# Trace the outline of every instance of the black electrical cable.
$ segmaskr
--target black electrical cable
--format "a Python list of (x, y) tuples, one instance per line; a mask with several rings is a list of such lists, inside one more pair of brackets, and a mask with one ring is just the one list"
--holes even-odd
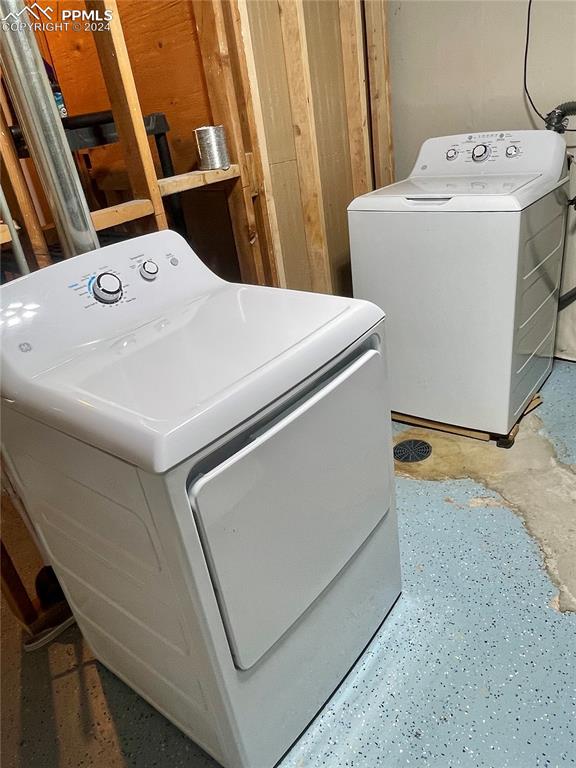
[[(531, 106), (534, 111), (548, 127), (549, 124), (547, 118), (538, 110), (532, 98), (528, 89), (527, 78), (527, 69), (530, 38), (531, 13), (533, 0), (528, 0), (528, 4), (526, 30), (523, 77), (524, 81), (524, 91)], [(564, 131), (576, 132), (576, 129), (565, 128)]]

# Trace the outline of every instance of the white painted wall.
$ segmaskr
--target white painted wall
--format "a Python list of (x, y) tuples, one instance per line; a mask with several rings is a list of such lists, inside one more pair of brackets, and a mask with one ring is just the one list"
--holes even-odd
[[(523, 93), (523, 56), (528, 1), (524, 0), (392, 0), (389, 4), (389, 32), (393, 128), (397, 179), (409, 174), (420, 145), (427, 137), (467, 132), (508, 129), (542, 128), (542, 121), (530, 111)], [(561, 102), (576, 99), (576, 0), (533, 0), (528, 78), (531, 95), (543, 115)], [(576, 359), (576, 303), (560, 314), (558, 341), (560, 355)], [(570, 217), (565, 262), (563, 291), (576, 285), (576, 214)], [(568, 145), (576, 155), (576, 134), (566, 134)], [(576, 168), (572, 167), (573, 187), (576, 187)], [(571, 127), (576, 127), (576, 118), (572, 118)]]

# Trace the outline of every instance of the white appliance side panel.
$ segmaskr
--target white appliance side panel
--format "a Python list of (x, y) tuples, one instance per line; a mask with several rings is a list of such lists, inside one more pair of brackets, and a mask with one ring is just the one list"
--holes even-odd
[(384, 405), (385, 371), (380, 351), (370, 349), (317, 392), (226, 461), (199, 479), (191, 488), (190, 495), (199, 523), (228, 635), (237, 665), (243, 669), (250, 669), (302, 615), (346, 565), (390, 509), (392, 491), (386, 469), (390, 447), (380, 421), (389, 417)]
[(378, 304), (385, 311), (392, 410), (441, 422), (497, 433), (506, 433), (509, 428), (509, 401), (520, 217), (520, 213), (455, 213), (443, 212), (393, 213), (349, 211), (354, 295)]
[(546, 197), (523, 212), (521, 221), (520, 242), (520, 258), (518, 276), (511, 400), (510, 404), (511, 418), (518, 419), (527, 403), (543, 382), (552, 369), (559, 293), (564, 245), (566, 210), (564, 195), (559, 191)]
[[(568, 360), (576, 361), (576, 302), (573, 302), (558, 313), (558, 324), (556, 338), (555, 356)], [(560, 296), (564, 295), (576, 287), (576, 209), (569, 207), (567, 214), (566, 239)], [(569, 183), (567, 191), (569, 199), (576, 197), (576, 164), (572, 164)]]
[[(209, 668), (202, 654), (205, 645), (197, 623), (191, 623), (188, 609), (184, 612), (155, 523), (134, 467), (3, 406), (2, 411), (2, 448), (10, 457), (16, 487), (26, 506), (27, 512), (55, 570), (83, 634), (100, 661), (118, 675), (205, 748), (221, 759), (221, 738), (211, 713), (214, 703)], [(153, 511), (169, 524), (172, 511), (166, 507)], [(176, 538), (173, 525), (170, 540)]]

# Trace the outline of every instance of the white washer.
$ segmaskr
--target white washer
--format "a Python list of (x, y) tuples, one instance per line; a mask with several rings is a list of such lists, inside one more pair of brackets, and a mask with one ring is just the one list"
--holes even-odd
[(233, 768), (265, 768), (276, 763), (323, 705), (361, 653), (401, 592), (383, 342), (383, 313), (372, 304), (352, 299), (225, 283), (207, 269), (179, 235), (163, 231), (82, 255), (2, 286), (2, 440), (8, 466), (43, 547), (62, 584), (81, 629), (99, 659), (224, 765)]
[(409, 178), (355, 199), (349, 206), (349, 219), (354, 295), (374, 302), (386, 310), (392, 410), (402, 413), (497, 434), (508, 434), (529, 401), (551, 371), (564, 240), (567, 197), (566, 145), (560, 135), (550, 131), (508, 131), (431, 138), (423, 144)]

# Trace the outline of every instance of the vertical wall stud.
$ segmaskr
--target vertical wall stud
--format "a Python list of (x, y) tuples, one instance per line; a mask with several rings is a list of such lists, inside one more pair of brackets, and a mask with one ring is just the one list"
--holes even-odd
[(331, 293), (333, 289), (328, 250), (314, 112), (304, 17), (303, 0), (279, 0), (282, 34), (290, 97), (295, 145), (306, 238), (311, 275), (312, 289), (320, 292)]

